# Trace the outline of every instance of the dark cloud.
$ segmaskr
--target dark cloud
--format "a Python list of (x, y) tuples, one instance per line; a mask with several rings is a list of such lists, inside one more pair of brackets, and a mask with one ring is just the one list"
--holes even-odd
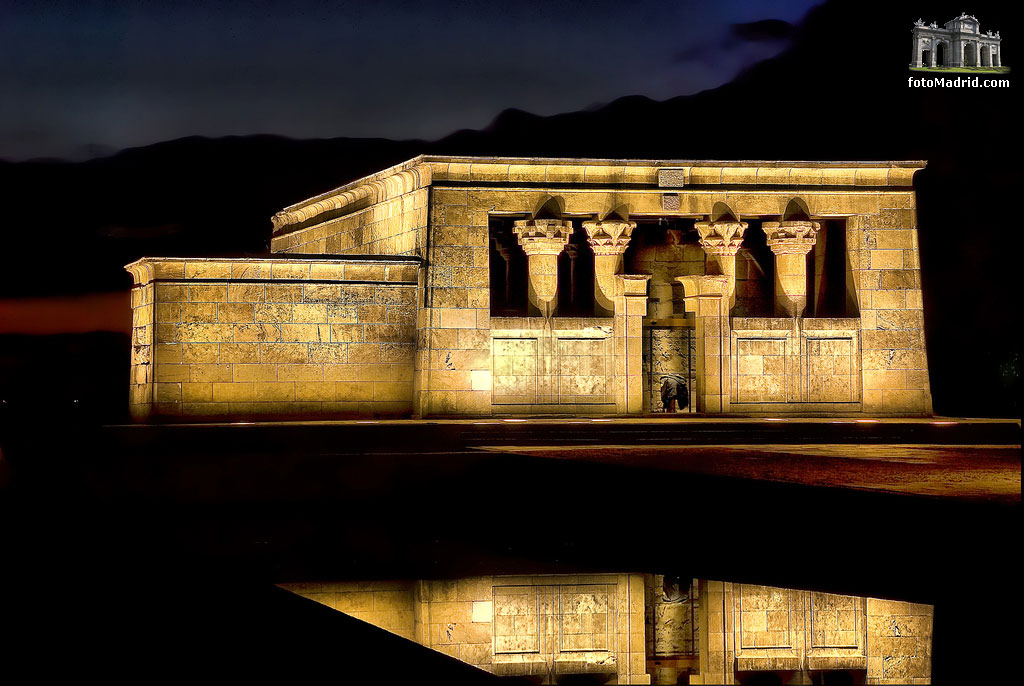
[(693, 43), (673, 54), (673, 62), (678, 64), (691, 63), (712, 64), (721, 59), (722, 52), (741, 49), (750, 44), (771, 45), (782, 48), (794, 34), (795, 26), (789, 22), (779, 19), (765, 19), (757, 21), (731, 24), (725, 32), (717, 35), (710, 35), (704, 39)]
[(766, 19), (758, 21), (743, 23), (736, 23), (731, 26), (731, 33), (733, 37), (752, 42), (767, 42), (787, 40), (792, 36), (795, 28), (791, 23), (778, 19)]
[(712, 42), (706, 41), (699, 43), (693, 44), (682, 50), (678, 51), (674, 54), (674, 61), (681, 63), (689, 62), (701, 59), (707, 56), (708, 49), (712, 44)]

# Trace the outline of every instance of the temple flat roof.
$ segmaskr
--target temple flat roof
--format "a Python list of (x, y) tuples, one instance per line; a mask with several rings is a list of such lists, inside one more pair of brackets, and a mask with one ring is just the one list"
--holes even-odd
[(927, 166), (924, 160), (856, 161), (784, 160), (725, 160), (573, 158), (421, 155), (282, 209), (273, 216), (274, 233), (286, 231), (327, 212), (337, 212), (357, 203), (361, 206), (438, 183), (532, 185), (604, 185), (676, 189), (690, 186), (749, 185), (782, 186), (911, 186), (913, 173)]

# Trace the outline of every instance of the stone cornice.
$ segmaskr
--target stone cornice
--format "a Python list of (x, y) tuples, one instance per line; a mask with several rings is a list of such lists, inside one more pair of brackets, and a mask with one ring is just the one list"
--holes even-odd
[(875, 186), (910, 187), (914, 173), (927, 165), (921, 160), (883, 161), (669, 160), (582, 158), (478, 157), (422, 155), (282, 209), (272, 217), (274, 236), (300, 229), (324, 215), (342, 215), (423, 188), (445, 182), (523, 185), (571, 186), (584, 185), (649, 187), (653, 190), (694, 186), (743, 185), (788, 186)]
[(335, 258), (316, 255), (314, 259), (290, 258), (213, 258), (187, 257), (183, 258), (143, 257), (125, 266), (126, 270), (133, 275), (134, 285), (139, 286), (162, 280), (188, 281), (274, 280), (280, 283), (296, 280), (363, 281), (372, 276), (369, 280), (402, 283), (415, 281), (415, 274), (422, 262), (418, 257), (360, 256)]
[(304, 201), (286, 208), (276, 213), (272, 218), (273, 229), (275, 234), (281, 233), (287, 227), (302, 224), (322, 214), (341, 210), (355, 205), (369, 206), (430, 185), (431, 181), (431, 166), (417, 164), (407, 168), (405, 163)]

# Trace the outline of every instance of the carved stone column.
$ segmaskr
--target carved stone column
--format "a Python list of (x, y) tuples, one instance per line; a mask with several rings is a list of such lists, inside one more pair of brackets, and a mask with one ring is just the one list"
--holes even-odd
[(636, 226), (635, 222), (620, 220), (606, 220), (604, 221), (587, 221), (582, 224), (588, 235), (588, 242), (594, 251), (595, 259), (595, 294), (596, 314), (610, 316), (615, 310), (614, 300), (620, 284), (616, 276), (623, 271), (623, 255), (629, 243), (632, 233)]
[(747, 222), (730, 220), (728, 221), (700, 221), (695, 224), (700, 236), (700, 244), (708, 258), (708, 275), (726, 276), (726, 290), (723, 294), (730, 309), (735, 304), (736, 255), (742, 243), (744, 233), (748, 226)]
[(577, 268), (576, 261), (579, 255), (579, 248), (577, 244), (569, 243), (565, 247), (565, 251), (569, 261), (569, 273), (568, 277), (569, 291), (567, 299), (571, 310), (575, 311), (578, 305), (577, 278), (576, 272)]
[(528, 259), (529, 285), (529, 300), (532, 310), (547, 318), (552, 316), (557, 305), (557, 268), (558, 256), (567, 244), (572, 232), (571, 222), (555, 219), (531, 219), (515, 221), (513, 230)]
[(781, 317), (803, 317), (807, 304), (807, 255), (814, 245), (821, 223), (812, 221), (764, 222), (763, 228), (767, 236), (767, 243), (775, 255), (775, 315)]
[(642, 274), (624, 274), (613, 277), (618, 281), (613, 330), (614, 340), (617, 409), (619, 413), (637, 414), (643, 412), (643, 368), (642, 349), (643, 319), (647, 312), (647, 297), (648, 282), (652, 275)]

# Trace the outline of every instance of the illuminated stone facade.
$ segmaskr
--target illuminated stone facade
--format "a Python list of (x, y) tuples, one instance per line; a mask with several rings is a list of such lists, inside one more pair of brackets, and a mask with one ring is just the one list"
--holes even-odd
[(927, 605), (744, 584), (674, 578), (648, 574), (499, 576), (437, 581), (391, 581), (285, 584), (284, 588), (485, 670), (502, 675), (530, 675), (540, 683), (556, 684), (567, 676), (590, 674), (594, 683), (715, 684), (742, 683), (759, 674), (771, 673), (787, 684), (836, 683), (895, 684), (930, 684), (933, 608)]
[(677, 411), (753, 415), (928, 415), (931, 410), (922, 310), (913, 174), (924, 162), (724, 162), (479, 158), (422, 156), (282, 210), (273, 217), (272, 256), (264, 259), (142, 259), (128, 267), (135, 279), (132, 407), (135, 417), (221, 417), (468, 416), (522, 414), (640, 414), (663, 411), (657, 390), (667, 374), (685, 379), (690, 397)]

